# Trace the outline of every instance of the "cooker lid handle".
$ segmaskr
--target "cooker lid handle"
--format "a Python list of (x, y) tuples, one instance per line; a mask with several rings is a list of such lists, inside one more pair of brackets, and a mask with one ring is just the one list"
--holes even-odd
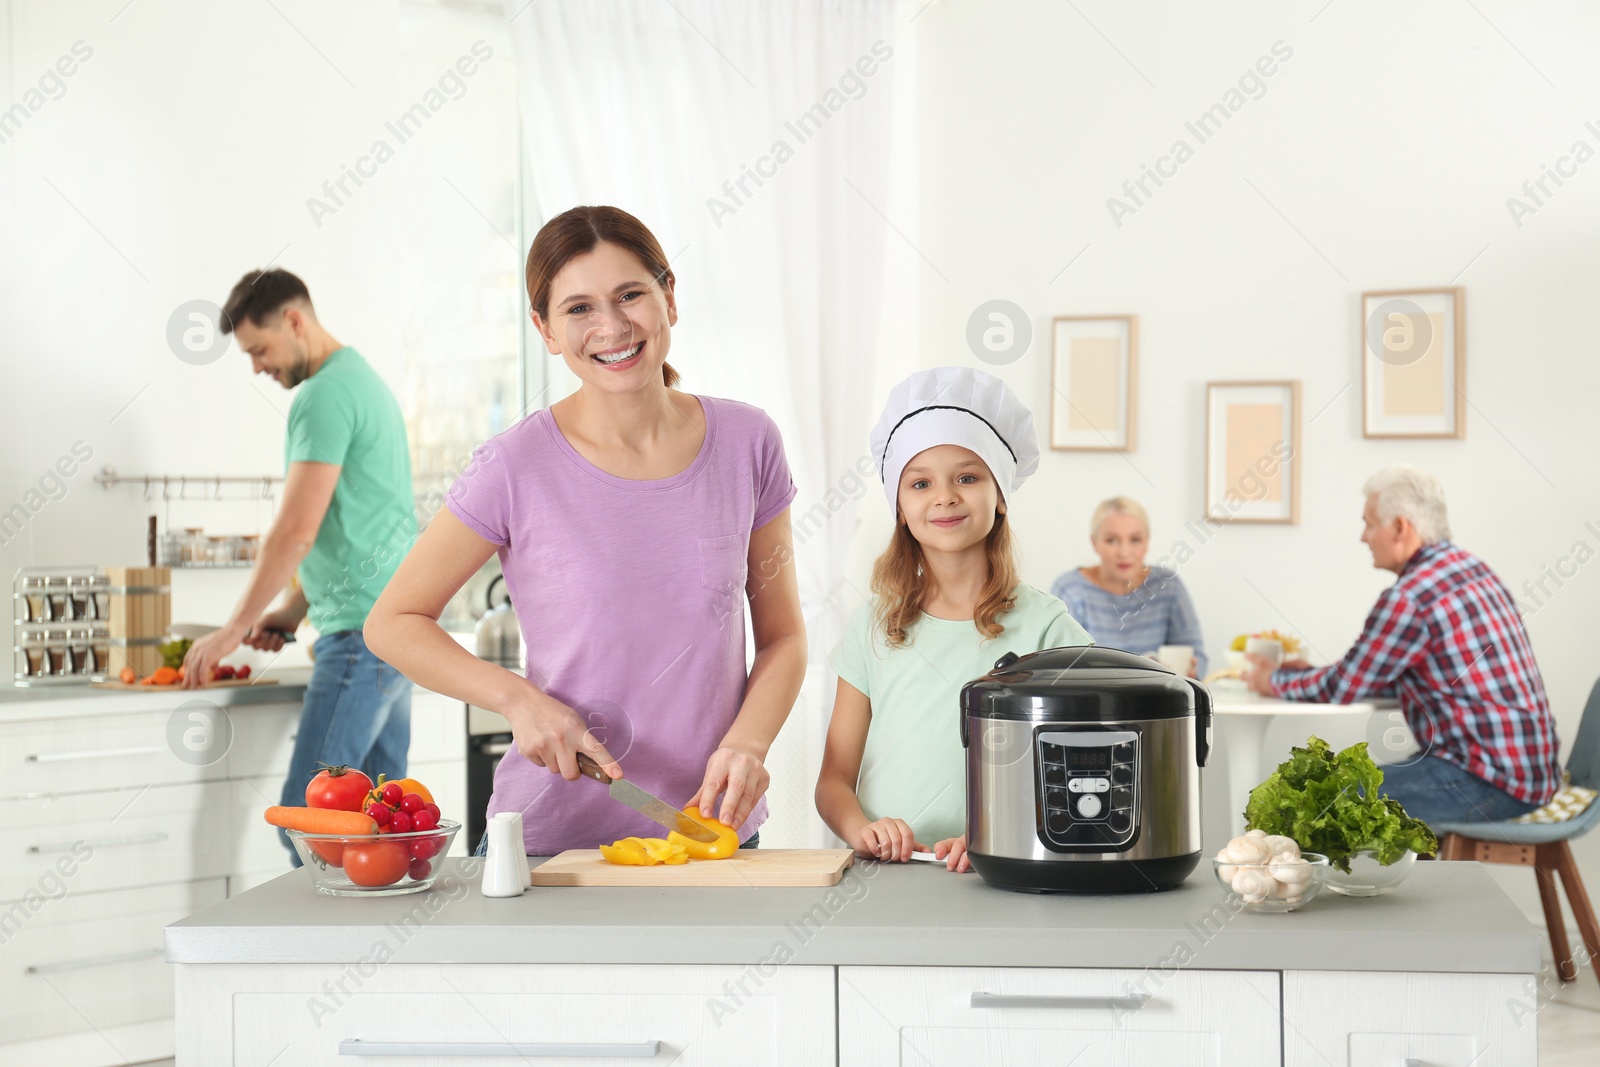
[(1195, 702), (1195, 731), (1197, 767), (1206, 767), (1212, 745), (1213, 715), (1212, 699), (1208, 689), (1201, 683), (1193, 679), (1185, 679), (1194, 690)]

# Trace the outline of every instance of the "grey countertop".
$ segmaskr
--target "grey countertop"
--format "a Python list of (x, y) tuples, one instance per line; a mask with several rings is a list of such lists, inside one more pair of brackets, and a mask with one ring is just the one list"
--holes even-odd
[(316, 893), (306, 871), (291, 872), (171, 925), (165, 932), (170, 963), (359, 963), (384, 948), (396, 963), (659, 964), (757, 964), (789, 955), (799, 965), (879, 965), (1417, 971), (1535, 973), (1540, 965), (1540, 935), (1476, 862), (1421, 862), (1393, 895), (1358, 900), (1324, 892), (1302, 911), (1279, 915), (1231, 914), (1207, 863), (1181, 887), (1161, 894), (1114, 896), (1033, 895), (990, 888), (975, 874), (954, 875), (935, 865), (857, 863), (836, 888), (535, 888), (514, 899), (485, 899), (477, 889), (477, 861), (457, 859), (430, 892), (390, 897), (336, 898)]
[(47, 718), (54, 719), (143, 711), (160, 711), (191, 699), (202, 698), (214, 704), (232, 706), (301, 701), (311, 674), (311, 667), (270, 670), (262, 678), (274, 680), (276, 684), (207, 688), (202, 690), (154, 689), (142, 691), (95, 687), (87, 684), (58, 685), (30, 687), (0, 686), (0, 722)]

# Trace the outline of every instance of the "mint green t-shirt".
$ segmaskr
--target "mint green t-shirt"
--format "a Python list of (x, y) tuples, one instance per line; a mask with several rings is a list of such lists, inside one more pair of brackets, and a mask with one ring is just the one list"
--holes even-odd
[(876, 619), (877, 598), (857, 609), (828, 662), (838, 676), (870, 698), (871, 718), (857, 789), (858, 799), (869, 820), (895, 816), (910, 824), (919, 841), (931, 847), (936, 841), (965, 834), (965, 753), (960, 740), (959, 690), (968, 682), (987, 674), (1004, 653), (1026, 654), (1048, 648), (1093, 644), (1090, 635), (1071, 617), (1062, 601), (1025, 584), (1017, 585), (1014, 608), (998, 620), (1005, 630), (994, 639), (984, 639), (972, 621), (944, 620), (924, 614), (909, 630), (907, 644), (891, 650)]
[(332, 353), (309, 379), (299, 385), (291, 402), (285, 448), (286, 466), (298, 462), (326, 463), (341, 468), (334, 493), (311, 550), (298, 568), (302, 589), (308, 601), (310, 622), (322, 634), (361, 628), (376, 599), (417, 536), (408, 446), (402, 413), (390, 389), (355, 349), (346, 346)]

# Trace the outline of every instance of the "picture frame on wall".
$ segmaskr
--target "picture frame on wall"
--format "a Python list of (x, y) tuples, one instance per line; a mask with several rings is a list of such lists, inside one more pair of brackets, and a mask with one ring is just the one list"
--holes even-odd
[(1205, 470), (1206, 519), (1223, 522), (1299, 524), (1300, 514), (1301, 450), (1301, 383), (1297, 380), (1274, 381), (1223, 381), (1207, 383)]
[(1465, 375), (1464, 288), (1450, 287), (1438, 289), (1370, 291), (1362, 294), (1362, 328), (1363, 436), (1367, 438), (1465, 438)]
[(1138, 344), (1138, 315), (1055, 316), (1052, 326), (1052, 366), (1051, 449), (1071, 451), (1131, 451), (1135, 448)]

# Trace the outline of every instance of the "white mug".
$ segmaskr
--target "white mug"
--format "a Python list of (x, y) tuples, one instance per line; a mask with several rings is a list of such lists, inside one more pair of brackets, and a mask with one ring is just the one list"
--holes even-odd
[(1258, 655), (1268, 660), (1270, 669), (1275, 670), (1282, 662), (1284, 655), (1283, 643), (1275, 638), (1251, 637), (1247, 639), (1245, 650), (1246, 655)]
[(1170, 668), (1182, 677), (1187, 677), (1190, 673), (1195, 657), (1195, 650), (1193, 646), (1183, 645), (1161, 645), (1157, 652), (1156, 659), (1164, 665)]

